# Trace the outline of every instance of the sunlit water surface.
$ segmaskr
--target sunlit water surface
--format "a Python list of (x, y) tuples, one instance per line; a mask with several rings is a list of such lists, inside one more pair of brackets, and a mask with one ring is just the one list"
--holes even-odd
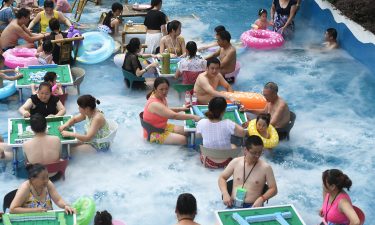
[[(276, 178), (279, 192), (277, 196), (271, 199), (268, 205), (293, 203), (301, 214), (307, 224), (317, 224), (320, 220), (317, 214), (322, 202), (321, 173), (328, 168), (340, 168), (354, 181), (350, 193), (353, 203), (361, 207), (366, 213), (368, 225), (375, 220), (371, 206), (375, 195), (372, 188), (375, 184), (374, 120), (375, 105), (374, 98), (375, 76), (343, 50), (325, 53), (309, 49), (310, 44), (322, 42), (323, 31), (315, 29), (298, 14), (296, 38), (282, 49), (271, 51), (258, 51), (248, 50), (237, 57), (243, 66), (233, 89), (244, 91), (261, 91), (263, 84), (268, 81), (275, 81), (279, 86), (279, 94), (289, 103), (289, 107), (297, 114), (297, 120), (291, 134), (291, 140), (280, 144), (272, 153), (263, 158), (272, 165)], [(217, 180), (220, 170), (205, 169), (200, 162), (198, 153), (183, 147), (151, 145), (143, 140), (138, 114), (143, 109), (145, 101), (145, 91), (130, 91), (124, 85), (121, 70), (114, 66), (112, 57), (104, 62), (94, 65), (78, 65), (86, 69), (86, 76), (81, 88), (82, 94), (93, 94), (103, 103), (98, 107), (103, 110), (107, 118), (115, 119), (120, 125), (111, 153), (88, 156), (74, 156), (68, 167), (65, 181), (56, 184), (60, 194), (70, 202), (84, 195), (94, 197), (98, 210), (106, 209), (111, 212), (114, 218), (123, 220), (129, 225), (137, 225), (172, 224), (176, 222), (174, 211), (176, 198), (180, 193), (189, 192), (194, 194), (198, 202), (198, 214), (196, 220), (202, 224), (215, 224), (214, 210), (224, 209), (217, 184)], [(186, 40), (194, 40), (201, 42), (211, 41), (213, 28), (221, 23), (232, 33), (233, 39), (238, 40), (241, 33), (247, 29), (257, 16), (257, 10), (262, 7), (269, 8), (263, 1), (246, 0), (234, 1), (190, 1), (177, 0), (164, 2), (163, 9), (171, 19), (180, 19), (183, 24), (183, 34)], [(0, 133), (6, 138), (7, 118), (20, 116), (16, 111), (19, 106), (15, 96), (0, 102)], [(81, 23), (95, 23), (99, 17), (100, 12), (108, 10), (111, 1), (102, 8), (88, 4), (81, 19)], [(14, 177), (8, 173), (0, 173), (0, 196), (17, 187), (23, 180)], [(78, 112), (75, 95), (70, 95), (66, 105), (68, 114), (74, 114)], [(178, 105), (182, 103), (172, 89), (169, 94), (170, 105)]]

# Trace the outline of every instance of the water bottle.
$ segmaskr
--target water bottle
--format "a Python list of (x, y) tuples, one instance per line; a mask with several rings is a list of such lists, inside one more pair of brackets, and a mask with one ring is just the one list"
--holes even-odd
[(185, 94), (185, 106), (188, 105), (192, 104), (191, 103), (191, 96), (190, 91), (186, 91)]
[(170, 55), (168, 51), (168, 49), (165, 49), (164, 53), (162, 53), (162, 70), (161, 68), (162, 72), (160, 73), (165, 74), (170, 74)]
[(193, 92), (192, 99), (192, 105), (197, 105), (197, 97), (196, 92)]

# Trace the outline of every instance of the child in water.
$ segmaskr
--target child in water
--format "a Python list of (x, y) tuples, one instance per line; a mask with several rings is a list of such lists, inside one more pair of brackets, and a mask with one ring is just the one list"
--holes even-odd
[(50, 40), (46, 40), (45, 42), (44, 40), (42, 47), (43, 51), (36, 54), (36, 57), (38, 58), (38, 62), (42, 65), (51, 64), (55, 63), (53, 61), (52, 51), (53, 53), (53, 45), (51, 41)]
[[(47, 72), (44, 77), (44, 82), (48, 82), (52, 87), (52, 95), (56, 96), (60, 96), (64, 94), (62, 88), (61, 83), (57, 83), (57, 74), (54, 72)], [(31, 86), (32, 94), (36, 94), (35, 85), (36, 84), (31, 84)]]
[(273, 26), (273, 22), (267, 20), (267, 10), (265, 9), (260, 9), (258, 12), (259, 17), (252, 26), (253, 29), (258, 29), (267, 30), (268, 25), (269, 26)]
[(264, 138), (269, 139), (270, 137), (270, 135), (267, 130), (270, 124), (270, 121), (271, 117), (269, 113), (262, 113), (258, 115), (256, 119), (256, 128), (259, 134)]

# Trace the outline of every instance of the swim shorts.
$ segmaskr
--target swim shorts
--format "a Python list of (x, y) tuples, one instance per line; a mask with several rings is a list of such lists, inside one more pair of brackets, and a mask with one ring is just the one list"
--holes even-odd
[(172, 131), (173, 133), (175, 125), (171, 124), (167, 124), (167, 125), (164, 132), (163, 133), (159, 133), (155, 132), (151, 133), (150, 138), (150, 143), (152, 143), (163, 144), (165, 140)]
[(202, 154), (200, 154), (200, 159), (202, 163), (205, 167), (213, 169), (223, 168), (227, 166), (232, 159), (233, 158), (229, 158), (224, 161), (220, 163), (215, 162)]

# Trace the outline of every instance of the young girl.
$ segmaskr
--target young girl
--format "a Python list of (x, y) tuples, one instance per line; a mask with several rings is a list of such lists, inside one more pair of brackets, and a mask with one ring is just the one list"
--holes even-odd
[(44, 40), (42, 47), (43, 51), (36, 54), (36, 57), (38, 58), (38, 62), (42, 65), (51, 64), (55, 63), (53, 61), (52, 51), (53, 53), (53, 45), (51, 41), (50, 40), (46, 40), (45, 42)]
[(121, 20), (119, 17), (122, 13), (123, 9), (123, 5), (117, 2), (116, 2), (112, 4), (112, 10), (107, 13), (107, 15), (103, 21), (103, 25), (104, 25), (111, 29), (112, 33), (115, 34), (118, 32), (118, 27), (121, 22)]
[(252, 28), (257, 29), (259, 29), (266, 30), (268, 26), (273, 26), (273, 22), (267, 20), (267, 10), (265, 9), (260, 9), (258, 12), (259, 18), (254, 22), (256, 23), (252, 24)]
[[(61, 83), (57, 83), (57, 74), (54, 72), (47, 72), (44, 77), (44, 82), (45, 82), (49, 83), (52, 87), (52, 95), (57, 96), (63, 95), (64, 94), (61, 86)], [(37, 93), (35, 89), (35, 84), (32, 84), (31, 86), (32, 94), (36, 94)]]

